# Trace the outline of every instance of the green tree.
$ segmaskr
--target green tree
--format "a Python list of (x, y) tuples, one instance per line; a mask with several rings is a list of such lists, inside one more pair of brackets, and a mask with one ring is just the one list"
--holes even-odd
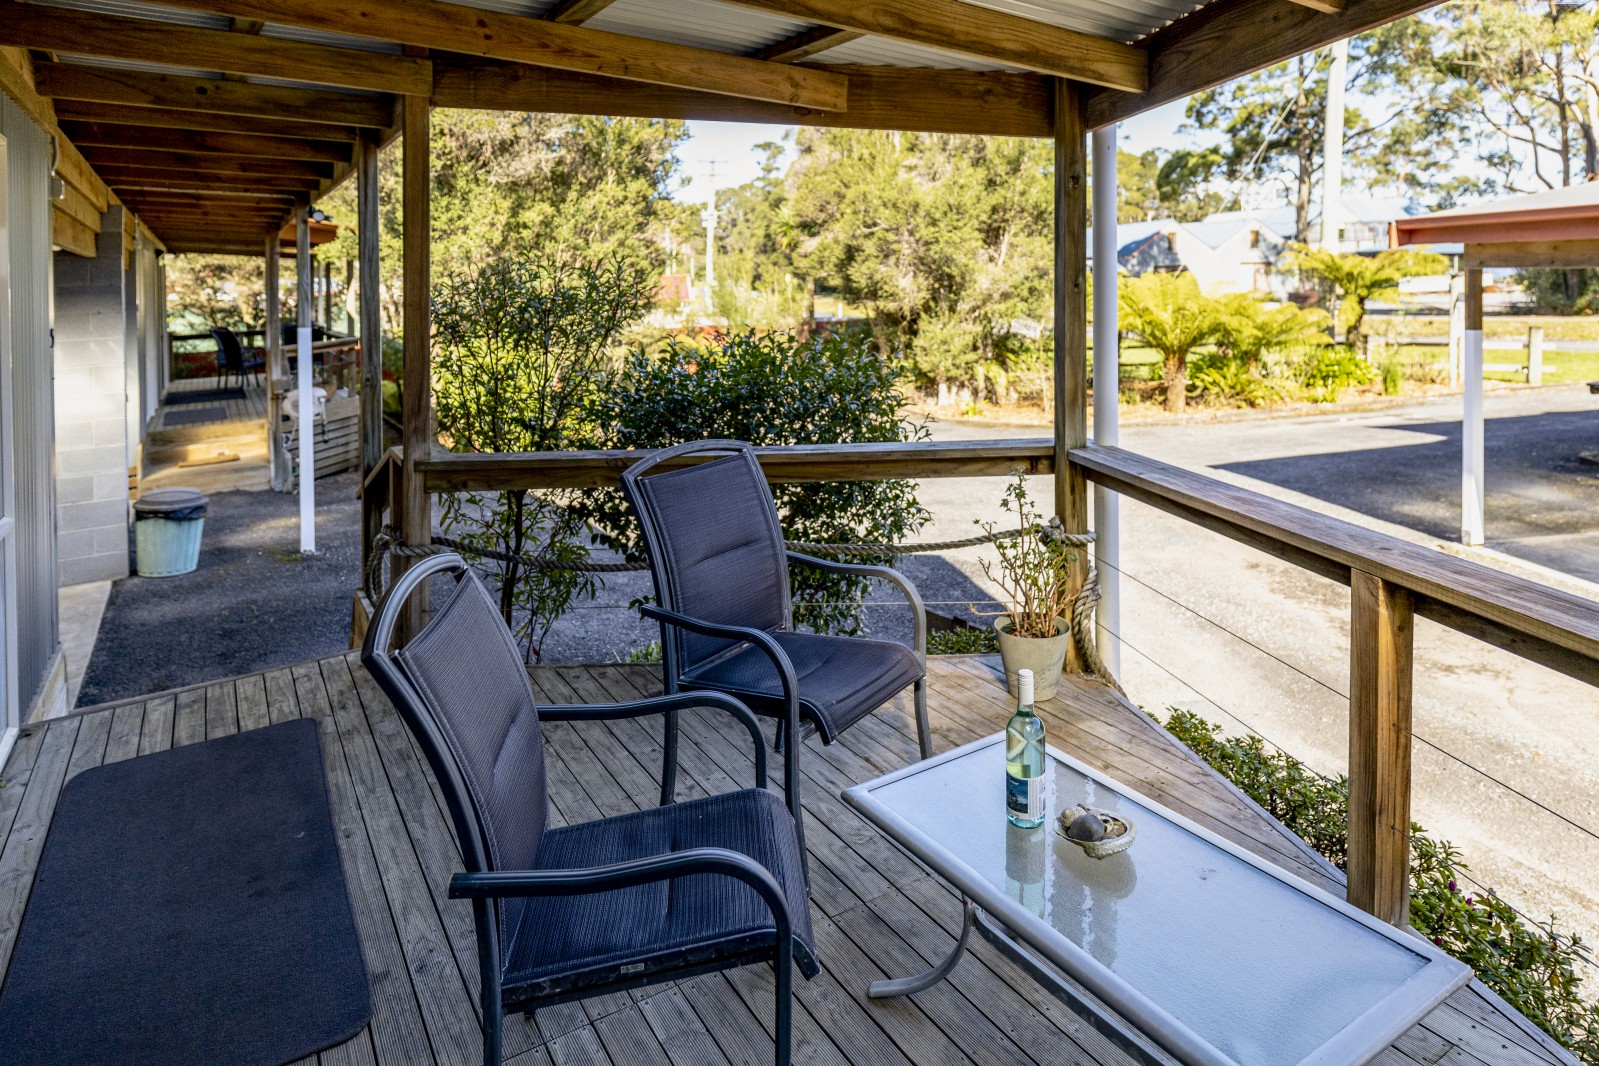
[(1219, 306), (1218, 346), (1230, 357), (1253, 369), (1258, 367), (1269, 356), (1290, 354), (1329, 343), (1329, 316), (1320, 309), (1299, 307), (1289, 302), (1271, 308), (1255, 295), (1239, 293), (1220, 298)]
[[(439, 436), (455, 452), (493, 453), (567, 450), (596, 446), (601, 432), (588, 413), (610, 381), (622, 332), (649, 309), (654, 285), (647, 265), (621, 255), (583, 266), (549, 254), (495, 259), (479, 270), (448, 276), (433, 292), (435, 404)], [(473, 548), (508, 554), (511, 559), (478, 558), (498, 584), (501, 613), (524, 642), (529, 659), (537, 659), (547, 630), (576, 596), (594, 590), (595, 575), (569, 570), (530, 568), (519, 560), (525, 552), (547, 561), (575, 562), (587, 557), (583, 520), (569, 507), (572, 493), (513, 490), (442, 495), (441, 524)]]
[(1042, 321), (1047, 316), (1050, 289), (1051, 163), (1048, 146), (1032, 140), (844, 130), (801, 130), (800, 154), (789, 174), (789, 204), (798, 234), (796, 257), (802, 273), (826, 281), (869, 315), (880, 353), (906, 352), (923, 383), (972, 380), (980, 366), (999, 363), (1018, 320)]
[(1369, 300), (1387, 300), (1398, 296), (1400, 280), (1406, 277), (1444, 273), (1448, 268), (1448, 260), (1441, 255), (1417, 252), (1409, 249), (1389, 249), (1372, 256), (1334, 252), (1302, 245), (1291, 245), (1287, 261), (1302, 272), (1323, 280), (1335, 288), (1340, 296), (1338, 319), (1345, 331), (1345, 343), (1364, 358), (1367, 348), (1367, 340), (1362, 327)]
[(1191, 273), (1151, 273), (1123, 280), (1119, 288), (1120, 325), (1162, 356), (1167, 410), (1181, 414), (1185, 408), (1188, 359), (1193, 350), (1218, 338), (1222, 327), (1222, 314), (1218, 302), (1203, 295)]

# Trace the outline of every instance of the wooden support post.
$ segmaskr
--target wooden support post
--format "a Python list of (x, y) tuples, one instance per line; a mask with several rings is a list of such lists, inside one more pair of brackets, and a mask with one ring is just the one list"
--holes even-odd
[[(361, 466), (363, 481), (377, 465), (383, 455), (381, 302), (380, 297), (379, 143), (374, 135), (363, 134), (357, 148), (357, 226), (359, 263), (360, 413)], [(362, 562), (364, 575), (381, 516), (363, 508)]]
[[(1082, 86), (1062, 78), (1053, 79), (1053, 123), (1055, 146), (1054, 209), (1054, 437), (1057, 457), (1054, 476), (1054, 509), (1068, 532), (1087, 532), (1089, 525), (1087, 482), (1082, 470), (1066, 460), (1067, 450), (1087, 445), (1088, 360), (1087, 355), (1087, 133)], [(1080, 673), (1082, 666), (1074, 644), (1069, 647), (1066, 670)], [(1079, 552), (1078, 582), (1086, 576), (1087, 552)]]
[(1347, 892), (1349, 902), (1394, 925), (1405, 925), (1408, 919), (1411, 769), (1413, 602), (1411, 592), (1358, 569), (1351, 572), (1352, 593)]
[(269, 461), (272, 489), (278, 492), (287, 492), (290, 486), (289, 466), (285, 452), (281, 427), (281, 390), (279, 384), (286, 376), (283, 350), (280, 287), (280, 268), (281, 256), (279, 236), (275, 231), (264, 240), (264, 301), (265, 305), (264, 344), (266, 351), (266, 374), (268, 389), (268, 408), (267, 412)]
[[(431, 541), (431, 507), (425, 484), (415, 464), (431, 454), (433, 442), (430, 384), (430, 201), (429, 102), (426, 97), (406, 96), (403, 105), (403, 312), (404, 326), (403, 423), (403, 463), (402, 494), (397, 503), (401, 536), (408, 545), (424, 545)], [(426, 589), (414, 596), (405, 621), (410, 633), (416, 632), (426, 617)]]
[(1530, 385), (1542, 385), (1545, 336), (1545, 330), (1543, 326), (1536, 325), (1529, 327), (1528, 336), (1527, 380)]
[(1465, 273), (1462, 378), (1463, 390), (1462, 461), (1462, 510), (1461, 541), (1468, 545), (1482, 545), (1485, 535), (1485, 471), (1483, 373), (1483, 285), (1481, 268), (1471, 266)]

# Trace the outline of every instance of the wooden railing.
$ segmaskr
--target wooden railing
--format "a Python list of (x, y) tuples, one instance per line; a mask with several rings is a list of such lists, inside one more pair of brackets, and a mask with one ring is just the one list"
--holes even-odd
[[(1089, 445), (1069, 452), (1072, 473), (1351, 587), (1348, 893), (1351, 901), (1390, 922), (1402, 925), (1408, 914), (1413, 619), (1420, 615), (1592, 685), (1599, 685), (1599, 603), (1377, 532), (1128, 451)], [(794, 446), (757, 449), (763, 468), (772, 482), (987, 476), (1055, 472), (1056, 452), (1049, 438), (996, 441)], [(628, 450), (510, 455), (435, 454), (414, 464), (427, 493), (480, 490), (614, 487), (620, 472), (642, 455)], [(383, 513), (398, 495), (403, 463), (395, 448), (367, 480), (362, 523), (370, 535), (381, 527)]]

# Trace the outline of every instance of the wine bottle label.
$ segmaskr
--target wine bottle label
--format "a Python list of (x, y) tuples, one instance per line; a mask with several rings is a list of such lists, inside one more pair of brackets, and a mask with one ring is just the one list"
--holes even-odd
[(1043, 814), (1042, 778), (1020, 778), (1007, 773), (1007, 786), (1006, 793), (1008, 810), (1017, 817), (1031, 821), (1041, 819)]

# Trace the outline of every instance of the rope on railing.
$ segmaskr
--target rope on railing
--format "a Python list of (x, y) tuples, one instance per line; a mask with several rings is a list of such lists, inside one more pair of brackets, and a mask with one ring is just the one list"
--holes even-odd
[[(521, 565), (534, 570), (600, 573), (640, 572), (648, 568), (643, 563), (574, 561), (560, 560), (475, 546), (449, 537), (435, 535), (428, 545), (407, 545), (393, 526), (383, 526), (375, 537), (364, 577), (364, 589), (374, 604), (380, 599), (383, 591), (381, 576), (384, 557), (389, 553), (402, 558), (421, 558), (451, 550), (482, 558)], [(953, 540), (896, 545), (805, 542), (785, 539), (785, 546), (791, 550), (820, 555), (871, 556), (933, 553), (1016, 539), (1029, 531), (1019, 530), (990, 531), (981, 535)], [(1090, 564), (1084, 583), (1074, 599), (1069, 626), (1081, 658), (1091, 673), (1121, 693), (1127, 695), (1100, 657), (1095, 637), (1094, 609), (1101, 599), (1096, 569)], [(1095, 534), (1066, 532), (1057, 516), (1039, 531), (1044, 539), (1074, 547), (1087, 547), (1095, 541)]]

